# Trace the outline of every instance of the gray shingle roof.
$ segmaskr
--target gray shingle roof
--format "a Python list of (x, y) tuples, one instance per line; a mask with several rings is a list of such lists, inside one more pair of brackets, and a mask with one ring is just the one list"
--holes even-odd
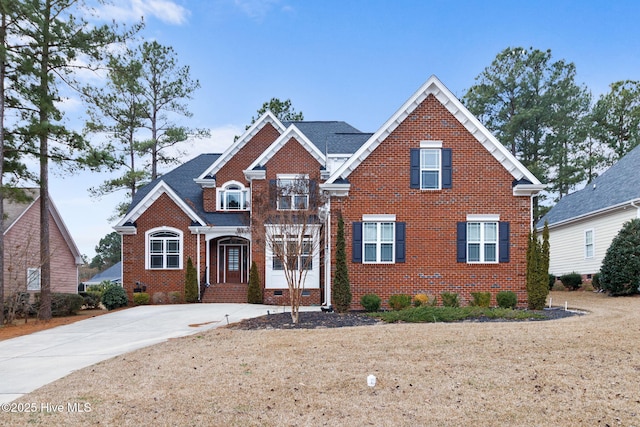
[(640, 145), (631, 151), (592, 182), (582, 189), (562, 198), (538, 223), (538, 227), (542, 226), (546, 220), (551, 225), (585, 215), (634, 200), (640, 199)]
[(291, 121), (282, 123), (287, 127), (293, 124), (323, 153), (328, 154), (350, 154), (355, 153), (359, 147), (367, 141), (372, 134), (362, 132), (345, 122), (341, 121)]
[(83, 283), (88, 284), (99, 284), (104, 281), (109, 281), (113, 283), (122, 283), (122, 262), (120, 261), (102, 272), (98, 273), (88, 280)]

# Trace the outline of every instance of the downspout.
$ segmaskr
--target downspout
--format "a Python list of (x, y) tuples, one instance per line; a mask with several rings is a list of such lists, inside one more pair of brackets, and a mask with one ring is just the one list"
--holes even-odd
[(327, 307), (331, 306), (331, 259), (331, 215), (330, 196), (327, 202), (327, 211), (325, 225), (325, 304)]
[[(632, 207), (636, 208), (637, 210), (636, 217), (639, 218), (640, 218), (640, 206), (639, 206), (635, 204), (637, 200), (632, 200), (630, 203)], [(640, 200), (639, 198), (638, 200)]]
[(197, 269), (198, 275), (197, 273), (198, 295), (198, 301), (201, 302), (201, 278), (200, 280), (201, 274), (201, 264), (200, 243), (200, 235), (199, 228), (196, 228), (197, 246)]

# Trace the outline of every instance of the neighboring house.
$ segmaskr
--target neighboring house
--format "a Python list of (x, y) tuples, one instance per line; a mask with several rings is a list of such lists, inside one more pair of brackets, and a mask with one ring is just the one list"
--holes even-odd
[(584, 188), (562, 198), (537, 224), (537, 228), (540, 232), (547, 221), (549, 225), (550, 257), (549, 273), (557, 276), (574, 272), (580, 273), (589, 281), (593, 274), (598, 272), (607, 250), (624, 223), (635, 218), (640, 218), (640, 147), (639, 145)]
[[(339, 215), (344, 219), (353, 308), (358, 310), (361, 295), (373, 292), (386, 301), (390, 295), (425, 293), (437, 296), (445, 291), (458, 293), (463, 300), (471, 300), (470, 292), (513, 290), (522, 305), (526, 300), (525, 280), (527, 236), (532, 227), (531, 198), (545, 187), (470, 113), (436, 77), (432, 77), (374, 133), (364, 133), (343, 122), (281, 122), (267, 111), (223, 154), (203, 154), (155, 180), (137, 193), (129, 211), (114, 228), (123, 236), (123, 284), (131, 298), (136, 282), (144, 284), (149, 293), (183, 291), (187, 258), (191, 258), (199, 273), (199, 286), (205, 289), (203, 302), (247, 302), (248, 271), (252, 260), (258, 265), (266, 304), (286, 304), (288, 291), (272, 253), (247, 230), (253, 202), (268, 195), (269, 183), (302, 178), (328, 196), (321, 225), (327, 237), (323, 251), (314, 258), (305, 285), (304, 304), (331, 303), (331, 283), (335, 260), (335, 239)], [(291, 209), (295, 202), (279, 194), (273, 209)]]
[(103, 271), (95, 275), (88, 280), (80, 284), (79, 289), (81, 291), (85, 291), (89, 286), (98, 285), (106, 281), (115, 284), (122, 284), (122, 262), (120, 261)]
[[(4, 291), (6, 297), (16, 292), (25, 292), (36, 293), (40, 291), (40, 204), (39, 189), (25, 189), (32, 201), (23, 203), (4, 199), (5, 224), (4, 239)], [(49, 219), (51, 264), (51, 292), (77, 293), (78, 279), (78, 266), (83, 263), (80, 253), (52, 200), (50, 198)]]

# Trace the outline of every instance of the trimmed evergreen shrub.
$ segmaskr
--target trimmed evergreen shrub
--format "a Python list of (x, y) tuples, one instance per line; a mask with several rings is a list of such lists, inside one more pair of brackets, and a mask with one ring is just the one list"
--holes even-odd
[(133, 297), (133, 301), (134, 305), (148, 305), (150, 301), (150, 295), (147, 293), (134, 293)]
[(339, 216), (336, 241), (336, 268), (332, 285), (333, 307), (336, 312), (343, 313), (349, 310), (351, 304), (352, 298), (350, 287), (350, 282), (348, 273), (346, 251), (345, 247), (344, 224), (342, 217)]
[(188, 303), (193, 303), (198, 301), (198, 290), (197, 273), (190, 256), (187, 261), (186, 273), (185, 284), (185, 301)]
[(429, 301), (429, 297), (425, 294), (423, 293), (419, 293), (421, 294), (416, 294), (413, 299), (413, 303), (415, 307), (418, 307), (428, 305)]
[(595, 273), (592, 277), (592, 286), (595, 288), (593, 289), (599, 290), (601, 289), (600, 278), (600, 273)]
[(556, 282), (556, 276), (552, 274), (548, 274), (549, 284), (549, 290), (553, 290), (553, 288)]
[(500, 291), (496, 296), (497, 303), (499, 307), (507, 309), (509, 308), (514, 309), (517, 305), (517, 296), (515, 292), (509, 291)]
[(410, 306), (411, 304), (411, 296), (406, 294), (395, 294), (390, 296), (389, 301), (389, 306), (394, 310), (401, 310)]
[(529, 233), (529, 238), (526, 255), (527, 259), (526, 285), (528, 304), (528, 308), (532, 310), (538, 310), (543, 309), (546, 302), (546, 298), (549, 292), (548, 264), (546, 264), (544, 251), (543, 249), (545, 245), (540, 243), (535, 233)]
[(249, 278), (248, 291), (248, 303), (253, 304), (263, 304), (263, 297), (260, 280), (256, 262), (252, 261)]
[(73, 315), (80, 311), (84, 302), (84, 298), (77, 294), (55, 293), (51, 293), (51, 308), (52, 316), (56, 317)]
[(102, 293), (94, 291), (89, 291), (85, 292), (80, 292), (79, 295), (83, 297), (83, 304), (86, 309), (94, 309), (99, 308)]
[(560, 276), (560, 280), (565, 287), (570, 290), (577, 290), (582, 284), (582, 276), (579, 274), (574, 272)]
[(128, 300), (126, 292), (122, 286), (115, 284), (110, 284), (105, 287), (102, 297), (102, 302), (106, 309), (110, 310), (128, 305)]
[(481, 307), (485, 308), (490, 307), (491, 303), (491, 293), (489, 292), (472, 292), (471, 295), (473, 299), (470, 304), (472, 306)]
[(609, 247), (603, 260), (600, 272), (599, 282), (602, 289), (612, 296), (619, 296), (636, 294), (640, 285), (640, 219), (634, 219), (625, 223)]
[(169, 304), (179, 304), (183, 303), (183, 297), (182, 292), (177, 291), (173, 291), (168, 293), (168, 300)]
[(361, 304), (367, 312), (376, 312), (380, 311), (381, 303), (382, 301), (380, 297), (374, 294), (366, 294), (361, 297), (360, 302)]
[(457, 293), (443, 292), (441, 295), (442, 303), (444, 307), (458, 307), (460, 306), (459, 297)]

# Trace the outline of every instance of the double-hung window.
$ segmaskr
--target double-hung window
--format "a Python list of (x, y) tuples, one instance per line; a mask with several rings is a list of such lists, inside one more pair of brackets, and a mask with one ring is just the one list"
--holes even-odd
[(309, 206), (309, 178), (305, 175), (279, 175), (277, 181), (277, 210), (306, 210)]
[(497, 262), (498, 242), (498, 222), (467, 222), (467, 261), (471, 263), (493, 263)]
[(277, 235), (273, 237), (272, 250), (272, 270), (284, 270), (285, 263), (290, 271), (305, 270), (313, 270), (313, 264), (312, 253), (313, 243), (311, 235), (307, 235), (300, 241), (299, 236), (289, 235), (286, 238), (282, 235)]
[(585, 258), (593, 258), (594, 256), (594, 233), (593, 229), (588, 229), (590, 230), (585, 230), (584, 236), (585, 246)]
[(169, 230), (154, 231), (147, 232), (147, 269), (182, 269), (182, 233), (177, 231)]
[(40, 268), (27, 268), (27, 291), (41, 291), (41, 272)]
[(363, 222), (364, 263), (390, 263), (394, 262), (395, 231), (395, 222)]
[(452, 188), (452, 150), (447, 148), (442, 148), (442, 141), (421, 141), (420, 148), (410, 149), (410, 187), (423, 190), (438, 190)]
[(249, 206), (249, 199), (248, 190), (241, 184), (237, 182), (231, 182), (218, 189), (218, 202), (219, 210), (248, 210)]

